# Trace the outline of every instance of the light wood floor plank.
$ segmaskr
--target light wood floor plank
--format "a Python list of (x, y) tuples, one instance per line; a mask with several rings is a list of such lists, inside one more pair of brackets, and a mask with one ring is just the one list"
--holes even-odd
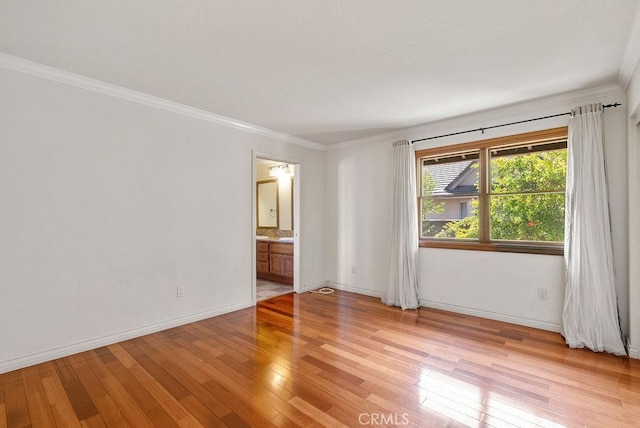
[(6, 408), (4, 403), (1, 403), (0, 406), (0, 428), (6, 428), (7, 426), (7, 421)]
[(99, 414), (97, 414), (81, 421), (81, 427), (84, 428), (105, 428), (106, 426), (104, 422)]
[(39, 391), (28, 394), (26, 398), (33, 427), (49, 427), (55, 425), (55, 420), (45, 393), (43, 389), (42, 393)]
[(133, 375), (147, 390), (151, 395), (155, 397), (159, 404), (163, 407), (170, 417), (174, 419), (181, 426), (199, 426), (198, 421), (168, 392), (163, 388), (161, 384), (157, 381), (139, 365), (134, 365), (129, 369)]
[(68, 395), (63, 386), (60, 378), (56, 376), (53, 376), (42, 379), (43, 386), (54, 418), (57, 426), (80, 427), (80, 422), (78, 416), (75, 412)]
[(29, 426), (31, 422), (22, 379), (20, 372), (11, 372), (6, 375), (3, 382), (4, 398), (5, 403), (6, 421), (8, 426)]
[(112, 376), (102, 379), (101, 381), (110, 398), (112, 398), (115, 404), (125, 417), (128, 423), (133, 427), (152, 427), (154, 426), (149, 417), (137, 404), (122, 385), (119, 380)]
[(348, 426), (333, 418), (330, 414), (319, 409), (310, 404), (299, 397), (293, 397), (289, 402), (295, 407), (299, 410), (307, 415), (314, 420), (327, 427), (343, 427), (348, 428)]

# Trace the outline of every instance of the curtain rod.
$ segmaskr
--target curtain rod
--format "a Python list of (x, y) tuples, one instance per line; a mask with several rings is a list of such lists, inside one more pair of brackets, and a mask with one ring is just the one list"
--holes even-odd
[[(530, 122), (573, 114), (571, 111), (562, 113), (551, 115), (530, 119), (513, 122), (474, 129), (441, 135), (419, 139), (410, 141), (413, 143), (435, 139), (463, 134), (480, 131), (484, 134), (485, 130), (503, 127), (518, 124)], [(617, 107), (622, 104), (615, 102), (617, 103), (603, 105), (603, 108)]]

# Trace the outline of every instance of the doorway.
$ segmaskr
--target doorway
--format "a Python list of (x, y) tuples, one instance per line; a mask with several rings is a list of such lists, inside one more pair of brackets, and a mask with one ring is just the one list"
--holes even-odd
[(252, 158), (253, 165), (252, 222), (253, 251), (252, 260), (252, 276), (253, 304), (280, 295), (299, 291), (299, 258), (300, 238), (299, 234), (300, 214), (300, 164), (294, 161), (254, 152)]

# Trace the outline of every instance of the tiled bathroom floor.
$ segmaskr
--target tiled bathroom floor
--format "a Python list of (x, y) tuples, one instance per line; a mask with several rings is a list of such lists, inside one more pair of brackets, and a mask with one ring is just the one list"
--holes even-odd
[(276, 296), (293, 292), (293, 286), (283, 284), (260, 279), (256, 279), (256, 300), (259, 301), (267, 299)]

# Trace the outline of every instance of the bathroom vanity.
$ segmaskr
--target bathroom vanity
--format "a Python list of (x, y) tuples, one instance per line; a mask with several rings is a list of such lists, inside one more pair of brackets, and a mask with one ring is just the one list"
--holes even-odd
[(257, 258), (257, 278), (292, 285), (293, 283), (293, 253), (294, 245), (291, 239), (265, 238), (257, 240), (256, 244)]

